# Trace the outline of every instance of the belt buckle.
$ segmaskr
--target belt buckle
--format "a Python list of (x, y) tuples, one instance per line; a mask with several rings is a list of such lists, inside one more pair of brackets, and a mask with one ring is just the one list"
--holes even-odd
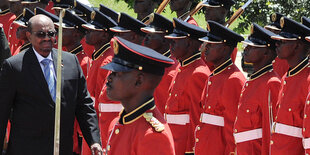
[(276, 123), (277, 122), (273, 122), (272, 127), (272, 133), (275, 133)]

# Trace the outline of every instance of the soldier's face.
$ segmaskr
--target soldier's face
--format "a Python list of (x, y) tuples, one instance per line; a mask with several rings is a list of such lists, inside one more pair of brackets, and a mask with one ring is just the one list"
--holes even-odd
[(176, 59), (181, 60), (185, 59), (189, 52), (188, 53), (189, 41), (185, 38), (183, 39), (172, 39), (170, 45), (170, 49), (171, 53)]
[(298, 45), (298, 41), (293, 41), (281, 40), (276, 43), (277, 48), (276, 49), (277, 54), (280, 59), (287, 59), (293, 56)]
[(205, 56), (205, 60), (208, 62), (211, 62), (215, 64), (223, 58), (225, 52), (226, 52), (224, 48), (225, 45), (222, 43), (208, 43), (204, 42), (202, 46), (203, 48), (204, 49), (200, 52), (204, 52)]
[(128, 72), (111, 72), (107, 79), (106, 88), (107, 86), (107, 96), (111, 99), (117, 101), (125, 101), (135, 95), (136, 85), (137, 79), (135, 70)]
[(137, 13), (144, 13), (149, 11), (147, 10), (151, 10), (149, 9), (153, 8), (153, 4), (152, 0), (135, 0), (134, 5), (134, 12)]
[(27, 29), (28, 28), (24, 27), (21, 26), (17, 28), (16, 35), (17, 39), (22, 40), (27, 40), (26, 31), (27, 33)]
[(250, 63), (257, 63), (261, 62), (262, 58), (263, 59), (265, 52), (267, 52), (268, 49), (264, 47), (256, 47), (248, 45), (249, 46), (246, 46), (243, 53), (242, 54), (243, 57), (245, 62)]
[(23, 8), (23, 4), (22, 6), (21, 1), (11, 1), (13, 2), (9, 2), (10, 10), (10, 11), (16, 15), (17, 16), (22, 13)]
[(10, 5), (9, 4), (8, 0), (0, 0), (0, 8), (6, 7)]
[(89, 30), (86, 32), (85, 39), (86, 43), (90, 45), (94, 45), (93, 46), (97, 44), (100, 44), (103, 38), (104, 38), (104, 34), (105, 32), (103, 31)]
[(158, 49), (161, 49), (164, 44), (165, 39), (164, 37), (164, 33), (148, 33), (145, 37), (143, 41), (143, 45), (152, 49), (156, 51), (158, 51)]
[(173, 11), (181, 10), (182, 9), (186, 6), (188, 5), (186, 4), (190, 1), (188, 0), (171, 0), (170, 3), (170, 9)]
[(64, 46), (65, 46), (69, 45), (75, 41), (73, 39), (74, 35), (73, 36), (74, 32), (75, 34), (74, 29), (63, 29), (62, 44)]
[(222, 7), (205, 7), (205, 21), (211, 20), (214, 21), (218, 22), (223, 20), (223, 18), (224, 20), (226, 16), (228, 11), (224, 10), (226, 9)]

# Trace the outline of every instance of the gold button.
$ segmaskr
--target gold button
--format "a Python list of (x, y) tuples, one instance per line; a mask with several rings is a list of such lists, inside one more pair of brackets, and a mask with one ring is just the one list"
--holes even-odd
[(208, 106), (208, 109), (211, 109), (211, 106)]
[(196, 142), (199, 142), (199, 140), (200, 139), (196, 138)]
[(284, 85), (286, 85), (286, 81), (284, 81)]
[(11, 37), (11, 35), (8, 36)]
[(277, 121), (277, 116), (275, 118)]
[(273, 143), (272, 139), (270, 142), (270, 145), (274, 144)]
[(208, 97), (208, 94), (206, 94), (206, 97)]
[(238, 119), (238, 117), (236, 117), (235, 121), (239, 120)]
[(118, 134), (119, 133), (119, 129), (116, 129), (115, 132), (115, 134)]
[(175, 81), (172, 82), (175, 84)]
[(169, 93), (169, 96), (171, 96), (171, 93)]
[(165, 105), (165, 109), (167, 109), (167, 105)]
[(307, 115), (305, 113), (304, 118), (307, 118)]
[(284, 96), (284, 93), (282, 93), (282, 96)]
[(234, 132), (237, 133), (237, 129), (234, 129)]
[(181, 69), (178, 69), (178, 72), (181, 72)]
[(293, 109), (289, 108), (288, 111), (291, 111)]
[(307, 105), (309, 105), (310, 103), (309, 99), (307, 102)]
[(177, 94), (175, 94), (175, 97), (177, 97)]
[(197, 128), (198, 132), (200, 129), (200, 127), (198, 125)]
[(205, 109), (205, 105), (203, 105), (203, 109)]
[(13, 29), (11, 26), (10, 29)]
[(99, 117), (101, 117), (101, 113), (99, 113)]
[(246, 83), (246, 88), (248, 85), (248, 83)]
[(307, 129), (303, 128), (303, 132), (307, 131), (305, 130)]
[(231, 69), (231, 67), (228, 67), (228, 69)]
[(210, 81), (209, 80), (208, 85), (211, 85), (212, 82)]
[(248, 109), (245, 111), (248, 113), (251, 111)]
[(241, 98), (243, 94), (241, 92), (240, 96)]
[(108, 151), (110, 151), (110, 147), (112, 146), (108, 145), (107, 148)]

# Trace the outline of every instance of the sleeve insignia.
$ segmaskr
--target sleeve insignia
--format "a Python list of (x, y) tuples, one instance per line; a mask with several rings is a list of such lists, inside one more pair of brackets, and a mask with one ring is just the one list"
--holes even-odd
[(146, 121), (150, 123), (155, 130), (156, 132), (160, 132), (164, 131), (165, 127), (163, 124), (154, 117), (153, 118), (153, 114), (151, 113), (144, 113), (143, 116), (146, 120)]

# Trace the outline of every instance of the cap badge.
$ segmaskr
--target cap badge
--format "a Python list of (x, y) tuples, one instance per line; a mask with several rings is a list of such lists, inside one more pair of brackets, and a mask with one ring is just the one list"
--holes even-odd
[(273, 13), (271, 17), (272, 22), (275, 22), (277, 18), (277, 14), (275, 13)]
[(282, 29), (284, 26), (284, 18), (283, 16), (280, 20), (280, 25)]
[(119, 52), (119, 46), (117, 41), (115, 39), (113, 42), (113, 47), (114, 53), (116, 56)]
[(252, 23), (251, 28), (250, 34), (253, 34), (254, 32), (254, 25)]
[(175, 21), (173, 21), (173, 26), (175, 29), (176, 26)]
[(77, 5), (77, 0), (74, 0), (74, 7), (78, 6)]
[(23, 17), (27, 16), (26, 15), (26, 9), (24, 7), (23, 12)]
[(94, 20), (96, 15), (96, 13), (97, 12), (93, 11), (91, 13), (91, 20)]
[(56, 0), (56, 2), (60, 3), (62, 1), (60, 0)]

